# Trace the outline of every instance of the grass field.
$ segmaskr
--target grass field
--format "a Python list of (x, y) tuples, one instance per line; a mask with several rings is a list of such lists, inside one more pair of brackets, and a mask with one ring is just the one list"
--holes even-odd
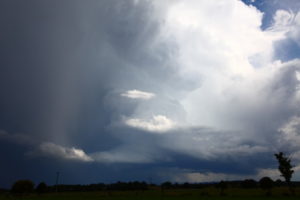
[(157, 200), (155, 199), (164, 200), (177, 200), (181, 199), (188, 200), (237, 200), (258, 200), (267, 199), (282, 200), (286, 199), (295, 200), (300, 198), (300, 189), (298, 188), (295, 196), (286, 196), (288, 192), (287, 188), (276, 188), (272, 190), (272, 196), (266, 196), (264, 191), (260, 189), (238, 189), (230, 188), (225, 191), (226, 195), (221, 197), (219, 194), (219, 190), (215, 188), (195, 189), (173, 189), (161, 191), (161, 190), (157, 188), (153, 188), (146, 191), (115, 191), (85, 192), (55, 193), (51, 193), (40, 195), (34, 194), (22, 196), (13, 196), (10, 194), (3, 194), (0, 196), (0, 200), (11, 200), (15, 199), (30, 200), (93, 200)]

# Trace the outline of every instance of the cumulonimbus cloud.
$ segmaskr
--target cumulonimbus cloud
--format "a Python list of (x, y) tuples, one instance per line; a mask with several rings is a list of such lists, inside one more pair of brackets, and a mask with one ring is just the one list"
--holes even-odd
[[(262, 31), (263, 13), (253, 6), (249, 6), (238, 0), (218, 1), (220, 0), (137, 1), (133, 5), (131, 0), (114, 2), (104, 0), (96, 4), (89, 2), (83, 6), (87, 9), (81, 9), (81, 3), (75, 4), (79, 7), (72, 10), (68, 4), (63, 5), (71, 11), (60, 13), (63, 24), (71, 24), (64, 19), (72, 19), (76, 26), (71, 25), (71, 30), (62, 29), (62, 32), (50, 32), (51, 41), (64, 41), (67, 51), (58, 44), (42, 43), (44, 47), (53, 46), (50, 51), (41, 56), (48, 58), (56, 50), (58, 56), (37, 64), (51, 63), (44, 68), (53, 71), (52, 65), (58, 67), (59, 79), (54, 75), (48, 85), (55, 85), (50, 89), (56, 93), (43, 90), (50, 95), (46, 102), (37, 105), (53, 105), (42, 110), (44, 117), (34, 117), (32, 124), (41, 124), (46, 140), (54, 143), (38, 143), (40, 154), (68, 160), (76, 160), (86, 162), (117, 163), (136, 163), (163, 162), (161, 158), (157, 158), (153, 155), (166, 155), (175, 165), (182, 164), (175, 160), (181, 156), (192, 158), (194, 162), (209, 162), (226, 158), (239, 160), (253, 156), (258, 159), (263, 155), (272, 155), (275, 147), (289, 147), (289, 152), (299, 152), (299, 99), (299, 60), (288, 62), (279, 60), (274, 55), (276, 41), (290, 39), (299, 42), (299, 14), (283, 11), (275, 13), (273, 26)], [(209, 181), (211, 177), (225, 177), (224, 170), (221, 166), (207, 177), (199, 176)], [(67, 147), (58, 144), (78, 144), (85, 143), (86, 149)], [(121, 119), (123, 127), (116, 130), (110, 125)], [(15, 138), (0, 132), (0, 137), (12, 140), (20, 140), (19, 136)], [(47, 43), (49, 35), (41, 34), (42, 41)], [(115, 96), (108, 96), (107, 91), (118, 91)], [(75, 133), (69, 131), (78, 125), (79, 131)], [(18, 101), (11, 109), (23, 104)], [(171, 134), (144, 134), (149, 132), (154, 133), (173, 133)], [(12, 53), (21, 52), (17, 46)], [(74, 41), (78, 41), (78, 48), (74, 48)], [(32, 104), (34, 109), (40, 98)], [(43, 118), (45, 123), (34, 121)], [(78, 77), (82, 80), (79, 88)], [(85, 33), (95, 33), (86, 37)], [(92, 130), (90, 134), (86, 134), (86, 130)], [(111, 142), (112, 138), (121, 142)], [(39, 68), (33, 65), (34, 72)], [(96, 150), (99, 141), (103, 142)], [(251, 169), (257, 166), (246, 165)], [(9, 90), (6, 94), (15, 94)], [(81, 13), (77, 10), (90, 11)], [(27, 22), (32, 27), (39, 27)], [(10, 84), (10, 77), (5, 85)], [(182, 167), (190, 167), (190, 163)], [(10, 40), (15, 44), (15, 38)], [(112, 106), (106, 106), (113, 101)], [(32, 64), (37, 63), (34, 58)], [(100, 147), (105, 145), (105, 150)], [(76, 21), (80, 22), (77, 27)]]

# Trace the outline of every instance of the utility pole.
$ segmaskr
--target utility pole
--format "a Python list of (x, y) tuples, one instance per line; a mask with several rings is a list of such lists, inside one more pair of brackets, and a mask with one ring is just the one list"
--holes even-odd
[(55, 184), (56, 188), (56, 192), (58, 192), (58, 184), (60, 172), (56, 172), (56, 183)]

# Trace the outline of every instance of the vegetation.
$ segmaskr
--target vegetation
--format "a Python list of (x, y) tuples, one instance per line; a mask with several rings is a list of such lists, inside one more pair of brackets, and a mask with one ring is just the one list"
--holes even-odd
[(277, 153), (279, 154), (274, 154), (279, 164), (278, 168), (280, 172), (282, 177), (284, 177), (285, 180), (290, 189), (291, 193), (295, 193), (294, 192), (292, 188), (291, 181), (292, 175), (294, 172), (294, 170), (292, 170), (293, 167), (291, 163), (291, 159), (282, 152)]
[(38, 194), (42, 194), (47, 192), (47, 185), (43, 182), (42, 182), (36, 187), (36, 191)]
[(266, 195), (269, 196), (271, 196), (272, 193), (271, 192), (272, 186), (273, 188), (274, 183), (272, 179), (268, 177), (264, 177), (260, 179), (259, 184), (262, 189), (266, 191)]
[(34, 183), (32, 181), (28, 180), (18, 180), (20, 181), (16, 181), (13, 185), (11, 189), (11, 192), (14, 194), (20, 194), (18, 195), (27, 194), (33, 192), (34, 188)]
[[(258, 187), (254, 188), (248, 188), (246, 189), (236, 186), (236, 182), (225, 181), (228, 185), (225, 196), (220, 196), (220, 189), (215, 186), (218, 184), (199, 184), (200, 188), (180, 188), (185, 187), (189, 184), (180, 184), (172, 183), (172, 185), (177, 187), (166, 189), (162, 192), (160, 185), (148, 185), (148, 190), (123, 190), (125, 191), (111, 190), (90, 191), (82, 192), (84, 191), (60, 192), (49, 192), (42, 195), (35, 193), (19, 196), (12, 196), (11, 194), (7, 193), (0, 194), (0, 200), (9, 200), (7, 199), (24, 200), (128, 200), (153, 200), (157, 199), (166, 200), (178, 200), (182, 199), (187, 200), (237, 200), (241, 199), (250, 200), (263, 200), (267, 199), (282, 200), (286, 199), (290, 200), (299, 199), (300, 193), (300, 187), (295, 188), (296, 196), (287, 196), (285, 195), (288, 190), (287, 186), (273, 187), (272, 190), (272, 197), (265, 197), (265, 191)], [(196, 184), (190, 184), (195, 186)]]

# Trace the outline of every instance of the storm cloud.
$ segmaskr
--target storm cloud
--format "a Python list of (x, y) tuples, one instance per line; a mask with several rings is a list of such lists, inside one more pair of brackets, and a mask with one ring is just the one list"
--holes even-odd
[[(269, 175), (278, 178), (273, 153), (281, 150), (292, 154), (296, 165), (300, 164), (299, 151), (300, 60), (294, 56), (282, 56), (281, 52), (290, 50), (287, 42), (299, 47), (299, 10), (277, 9), (267, 26), (263, 28), (264, 12), (253, 5), (239, 0), (187, 1), (108, 0), (98, 1), (31, 1), (1, 1), (0, 6), (0, 95), (0, 142), (7, 152), (14, 152), (12, 160), (2, 151), (4, 165), (0, 173), (5, 175), (3, 186), (14, 179), (32, 176), (37, 182), (41, 179), (51, 180), (49, 173), (72, 166), (79, 172), (90, 172), (86, 177), (78, 175), (78, 180), (67, 171), (65, 182), (95, 182), (137, 179), (144, 180), (151, 176), (159, 182), (163, 180), (188, 181), (214, 181), (219, 178), (232, 179)], [(20, 173), (6, 172), (16, 162), (25, 167)], [(44, 163), (40, 173), (33, 175), (37, 167), (36, 163)], [(95, 175), (100, 171), (107, 176)]]

